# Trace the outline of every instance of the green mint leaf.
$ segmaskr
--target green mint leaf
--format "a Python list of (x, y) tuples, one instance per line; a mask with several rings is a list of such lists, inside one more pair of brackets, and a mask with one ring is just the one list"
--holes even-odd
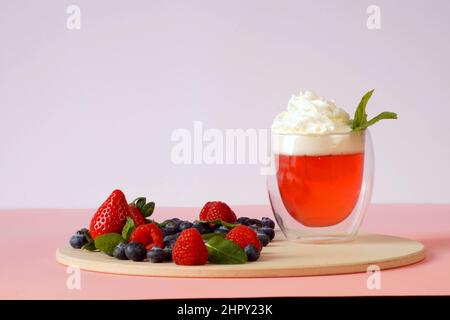
[(242, 264), (247, 262), (247, 257), (244, 251), (240, 246), (235, 243), (231, 241), (226, 239), (219, 235), (211, 238), (205, 243), (208, 251), (208, 259), (211, 263), (220, 264)]
[(153, 202), (148, 202), (150, 203), (146, 203), (142, 208), (141, 212), (144, 217), (148, 217), (152, 215), (153, 212), (155, 207), (155, 203)]
[(368, 121), (367, 119), (366, 106), (373, 93), (374, 90), (371, 90), (364, 95), (361, 100), (355, 112), (354, 118), (352, 122), (352, 130), (355, 131), (364, 130), (370, 126), (381, 120), (386, 119), (397, 119), (397, 114), (393, 112), (383, 112), (375, 117)]
[(208, 241), (209, 240), (213, 237), (216, 236), (220, 236), (224, 238), (226, 237), (226, 234), (224, 233), (216, 233), (212, 232), (214, 233), (206, 233), (201, 235), (203, 239), (204, 240)]
[(381, 120), (386, 119), (397, 119), (398, 117), (396, 113), (392, 112), (383, 112), (381, 113), (367, 122), (366, 127), (366, 128), (372, 125)]
[(87, 250), (90, 251), (96, 251), (97, 249), (95, 245), (95, 242), (92, 240), (90, 241), (81, 247), (81, 249)]
[(127, 217), (127, 221), (122, 230), (122, 238), (126, 240), (128, 242), (131, 235), (135, 228), (135, 225), (133, 220), (129, 217)]
[(109, 255), (112, 255), (114, 248), (120, 243), (125, 242), (125, 241), (120, 234), (114, 233), (108, 233), (99, 236), (95, 238), (94, 243), (95, 241), (95, 247), (101, 251)]
[(88, 230), (84, 233), (86, 238), (88, 242), (88, 243), (93, 241), (92, 237), (89, 230)]
[(352, 125), (352, 129), (355, 130), (365, 127), (367, 120), (366, 106), (374, 91), (374, 89), (373, 89), (369, 91), (368, 91), (362, 98), (355, 112), (353, 121)]
[(203, 221), (201, 220), (198, 222), (213, 225), (218, 225), (228, 227), (226, 228), (231, 229), (237, 226), (239, 224), (234, 224), (226, 222), (222, 220), (218, 219), (219, 220), (209, 221)]

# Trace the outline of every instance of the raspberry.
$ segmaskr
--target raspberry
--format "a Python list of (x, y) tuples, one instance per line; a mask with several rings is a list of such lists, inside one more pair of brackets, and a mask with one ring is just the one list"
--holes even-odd
[(203, 221), (208, 221), (221, 220), (230, 223), (236, 223), (236, 216), (232, 209), (224, 202), (216, 201), (212, 202), (207, 202), (203, 207), (199, 215), (199, 219)]
[(248, 245), (250, 244), (254, 246), (260, 252), (262, 247), (256, 232), (251, 228), (243, 225), (239, 225), (235, 227), (227, 234), (226, 239), (234, 242), (237, 244), (243, 249)]
[(173, 248), (172, 253), (172, 257), (174, 262), (178, 265), (202, 265), (207, 263), (208, 257), (208, 251), (198, 230), (194, 228), (190, 228), (183, 231), (178, 238)]
[(161, 229), (155, 224), (152, 223), (148, 224), (141, 225), (135, 229), (132, 233), (130, 237), (130, 242), (138, 242), (146, 246), (146, 249), (149, 250), (155, 246), (162, 248), (164, 247), (163, 236)]

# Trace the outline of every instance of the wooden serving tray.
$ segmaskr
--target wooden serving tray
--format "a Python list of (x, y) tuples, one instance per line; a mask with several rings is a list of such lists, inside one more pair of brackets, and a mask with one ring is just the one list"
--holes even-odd
[(117, 274), (166, 277), (232, 278), (247, 277), (282, 277), (326, 275), (366, 272), (369, 265), (376, 265), (381, 269), (389, 269), (412, 264), (425, 259), (425, 249), (423, 244), (419, 242), (392, 236), (371, 234), (361, 234), (352, 242), (325, 244), (307, 244), (282, 240), (282, 236), (278, 232), (276, 237), (263, 251), (258, 261), (237, 265), (220, 265), (208, 264), (201, 266), (179, 266), (173, 263), (159, 263), (122, 261), (98, 252), (74, 249), (69, 246), (60, 247), (56, 252), (56, 260), (65, 265), (76, 266), (83, 270)]

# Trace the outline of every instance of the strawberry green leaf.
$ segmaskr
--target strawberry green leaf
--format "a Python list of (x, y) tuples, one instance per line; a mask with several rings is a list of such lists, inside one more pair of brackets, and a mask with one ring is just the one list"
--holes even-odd
[(141, 212), (144, 217), (148, 217), (152, 215), (153, 212), (155, 207), (155, 203), (153, 202), (148, 202), (150, 203), (146, 203), (142, 208)]
[(157, 225), (159, 225), (157, 226), (161, 228), (162, 226), (154, 220), (150, 219), (146, 219), (148, 218), (144, 219), (146, 225), (147, 224), (153, 223)]
[(220, 264), (242, 264), (247, 262), (247, 257), (245, 252), (240, 246), (235, 243), (231, 241), (226, 239), (219, 235), (211, 238), (205, 243), (208, 251), (208, 259), (211, 263)]
[(95, 241), (95, 247), (101, 251), (109, 255), (112, 255), (114, 248), (120, 243), (125, 242), (125, 241), (120, 234), (114, 233), (108, 233), (99, 236), (95, 238), (94, 243)]
[(144, 197), (138, 197), (140, 198), (136, 198), (131, 204), (135, 205), (138, 210), (140, 211), (144, 218), (149, 217), (153, 212), (155, 207), (155, 203), (153, 202), (146, 202), (146, 198)]
[(144, 197), (140, 197), (136, 199), (132, 202), (135, 205), (138, 210), (142, 212), (142, 209), (143, 207), (146, 203), (146, 198)]
[(122, 230), (122, 238), (126, 240), (128, 242), (131, 235), (135, 228), (135, 225), (133, 220), (129, 217), (127, 217), (127, 221)]

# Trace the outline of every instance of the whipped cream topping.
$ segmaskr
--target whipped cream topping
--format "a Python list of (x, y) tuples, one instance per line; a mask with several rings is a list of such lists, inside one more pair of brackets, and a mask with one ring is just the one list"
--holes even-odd
[(365, 146), (365, 133), (361, 131), (344, 134), (314, 135), (291, 135), (272, 133), (272, 152), (275, 154), (280, 154), (294, 156), (314, 156), (337, 155), (354, 154), (364, 152)]
[(312, 91), (307, 90), (298, 94), (292, 96), (288, 103), (287, 110), (277, 115), (274, 120), (272, 126), (272, 131), (276, 133), (285, 134), (318, 134), (345, 133), (351, 131), (349, 114), (337, 106), (333, 100), (326, 100), (318, 96)]

